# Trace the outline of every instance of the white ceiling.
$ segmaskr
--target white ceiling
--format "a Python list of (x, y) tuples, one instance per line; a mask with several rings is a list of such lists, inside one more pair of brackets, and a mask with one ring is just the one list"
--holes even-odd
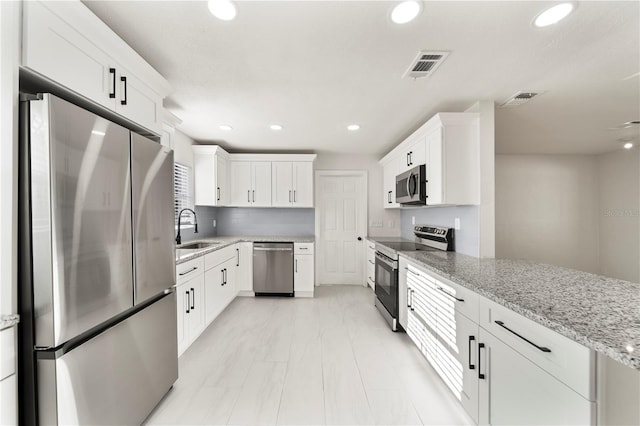
[[(238, 16), (235, 21), (223, 22), (209, 14), (206, 1), (84, 1), (89, 7), (169, 81), (175, 90), (164, 104), (184, 122), (178, 128), (199, 142), (216, 142), (234, 151), (273, 150), (384, 154), (435, 113), (442, 111), (463, 111), (481, 98), (501, 102), (521, 90), (540, 90), (546, 93), (520, 107), (496, 110), (496, 153), (599, 153), (621, 148), (618, 138), (639, 136), (639, 129), (608, 130), (624, 122), (640, 119), (640, 2), (579, 2), (576, 10), (564, 22), (542, 29), (530, 25), (536, 14), (555, 2), (537, 1), (489, 2), (427, 1), (418, 19), (406, 25), (393, 24), (388, 17), (393, 1), (237, 1)], [(432, 77), (415, 81), (401, 77), (419, 50), (448, 50), (452, 52)], [(357, 133), (345, 130), (350, 122), (362, 125)], [(271, 123), (283, 124), (284, 130), (277, 132), (268, 129)], [(227, 133), (217, 127), (224, 123), (234, 127)]]

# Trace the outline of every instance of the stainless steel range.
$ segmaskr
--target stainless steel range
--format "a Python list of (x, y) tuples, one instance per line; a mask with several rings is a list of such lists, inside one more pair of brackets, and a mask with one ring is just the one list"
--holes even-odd
[(414, 229), (415, 241), (398, 239), (397, 241), (386, 241), (382, 243), (376, 243), (375, 278), (375, 290), (376, 296), (375, 305), (389, 324), (394, 332), (401, 328), (398, 322), (398, 258), (400, 252), (413, 251), (431, 251), (435, 250), (448, 251), (454, 251), (454, 230), (449, 228), (425, 225), (416, 225)]

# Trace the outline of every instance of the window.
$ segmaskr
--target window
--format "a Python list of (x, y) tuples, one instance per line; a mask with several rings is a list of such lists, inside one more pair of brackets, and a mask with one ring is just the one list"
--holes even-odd
[[(174, 163), (174, 210), (175, 224), (178, 225), (178, 215), (181, 210), (185, 208), (194, 208), (193, 201), (191, 196), (192, 192), (192, 185), (191, 168), (179, 163)], [(189, 212), (183, 212), (181, 224), (193, 224), (193, 215)]]

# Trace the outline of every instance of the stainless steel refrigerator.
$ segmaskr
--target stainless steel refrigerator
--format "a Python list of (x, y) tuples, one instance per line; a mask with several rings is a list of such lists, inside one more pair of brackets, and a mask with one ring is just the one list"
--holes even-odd
[(178, 378), (176, 320), (173, 197), (173, 152), (153, 141), (51, 94), (43, 94), (21, 103), (19, 218), (21, 328), (20, 333), (20, 413), (23, 424), (140, 424)]

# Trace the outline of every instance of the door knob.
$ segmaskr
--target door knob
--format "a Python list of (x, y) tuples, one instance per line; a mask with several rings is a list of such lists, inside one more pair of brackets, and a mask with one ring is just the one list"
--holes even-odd
[(357, 238), (358, 241), (362, 241), (362, 238), (360, 237)]

